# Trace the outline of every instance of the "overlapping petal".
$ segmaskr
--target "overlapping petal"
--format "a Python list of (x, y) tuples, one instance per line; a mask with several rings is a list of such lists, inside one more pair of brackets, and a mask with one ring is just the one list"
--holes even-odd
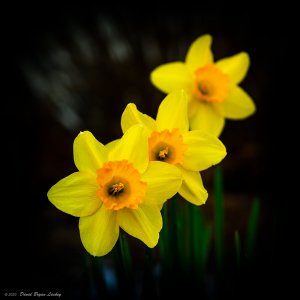
[(193, 130), (183, 134), (183, 143), (187, 145), (187, 150), (185, 151), (184, 160), (182, 164), (185, 169), (195, 171), (201, 171), (206, 169), (220, 162), (226, 155), (226, 149), (223, 143), (216, 137), (199, 130)]
[(95, 138), (92, 133), (88, 131), (84, 131), (79, 133), (79, 134), (75, 139), (73, 144), (74, 160), (75, 164), (79, 171), (85, 171), (94, 172), (101, 167), (102, 163), (107, 160), (107, 152), (104, 145)]
[(253, 114), (255, 113), (256, 108), (254, 103), (252, 99), (243, 89), (238, 86), (234, 86), (230, 91), (230, 93), (223, 103), (215, 103), (215, 108), (218, 113), (223, 116), (229, 119), (242, 119), (248, 117)]
[(216, 61), (216, 65), (221, 71), (229, 76), (231, 84), (237, 84), (241, 82), (243, 80), (247, 73), (249, 68), (250, 63), (250, 59), (248, 54), (246, 52), (242, 52), (227, 58), (222, 59), (217, 62)]
[(187, 91), (191, 91), (193, 87), (193, 76), (191, 72), (188, 68), (186, 64), (182, 62), (171, 62), (173, 63), (168, 63), (161, 65), (153, 70), (150, 75), (150, 79), (153, 85), (165, 93), (169, 93), (175, 90), (182, 89)]
[(117, 212), (117, 221), (121, 228), (134, 237), (138, 238), (145, 243), (148, 247), (152, 248), (157, 245), (159, 237), (159, 233), (162, 227), (162, 217), (159, 209), (155, 206), (149, 205), (145, 205), (141, 204), (137, 209), (129, 209), (125, 208)]
[(97, 186), (95, 178), (91, 173), (87, 172), (76, 172), (62, 179), (50, 188), (47, 195), (49, 200), (53, 204), (59, 209), (64, 212), (78, 217), (87, 216), (93, 214), (100, 207), (102, 203), (100, 199), (96, 196)]
[(108, 210), (103, 204), (100, 209), (98, 209), (96, 213), (90, 216), (80, 218), (79, 225), (80, 234), (81, 240), (85, 248), (91, 255), (96, 256), (101, 256), (105, 255), (112, 250), (118, 239), (119, 235), (119, 227), (116, 221), (116, 213), (112, 210)]
[(206, 190), (203, 185), (202, 179), (199, 172), (186, 170), (184, 168), (180, 167), (179, 168), (181, 169), (183, 176), (183, 180), (179, 193), (181, 196), (191, 203), (195, 205), (201, 205), (205, 203), (208, 197), (208, 194)]
[(145, 197), (143, 203), (147, 205), (156, 205), (161, 207), (165, 201), (169, 199), (176, 194), (180, 187), (182, 182), (182, 175), (180, 170), (176, 167), (170, 164), (162, 162), (154, 161), (150, 161), (147, 170), (142, 176), (143, 181), (147, 182), (147, 189)]
[(207, 34), (205, 34), (196, 39), (191, 45), (188, 50), (186, 56), (185, 60), (186, 64), (191, 71), (193, 72), (197, 69), (204, 66), (204, 65), (213, 63), (213, 54), (211, 50), (212, 39), (211, 35)]
[(142, 124), (138, 124), (133, 126), (127, 130), (119, 141), (111, 150), (108, 155), (110, 161), (116, 161), (125, 159), (132, 163), (136, 169), (140, 171), (140, 174), (144, 172), (148, 165), (149, 160), (148, 151), (148, 134), (146, 129)]
[(188, 131), (189, 127), (189, 124), (187, 112), (187, 95), (184, 90), (176, 90), (167, 95), (163, 100), (160, 105), (158, 111), (156, 119), (158, 126), (162, 129), (166, 129), (171, 130), (177, 127), (182, 132)]
[(105, 147), (107, 151), (107, 153), (108, 153), (113, 150), (113, 149), (119, 141), (121, 139), (116, 139), (112, 141), (107, 143), (106, 145), (105, 143)]
[(220, 135), (223, 129), (225, 124), (225, 120), (223, 116), (215, 110), (213, 106), (207, 103), (202, 103), (196, 100), (192, 100), (190, 103), (190, 130), (201, 130), (216, 136)]
[(121, 119), (121, 127), (123, 132), (125, 132), (131, 127), (134, 125), (139, 124), (143, 124), (149, 131), (156, 130), (157, 130), (157, 128), (156, 121), (148, 115), (144, 114), (139, 111), (134, 103), (129, 103), (126, 107), (122, 114)]

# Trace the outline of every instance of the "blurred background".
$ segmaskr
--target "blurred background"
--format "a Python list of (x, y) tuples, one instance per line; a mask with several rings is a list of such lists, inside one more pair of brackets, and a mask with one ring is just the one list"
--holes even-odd
[[(3, 87), (9, 91), (3, 100), (3, 116), (5, 132), (8, 136), (3, 143), (3, 148), (8, 151), (8, 168), (1, 174), (8, 179), (2, 188), (8, 192), (3, 199), (3, 268), (4, 279), (1, 283), (4, 292), (59, 292), (69, 299), (94, 299), (90, 293), (89, 260), (80, 240), (78, 229), (78, 219), (56, 209), (47, 199), (47, 192), (53, 184), (76, 170), (73, 160), (73, 142), (79, 131), (90, 130), (100, 142), (105, 143), (121, 136), (120, 117), (127, 103), (134, 102), (141, 111), (155, 117), (159, 104), (165, 96), (150, 84), (149, 74), (159, 64), (174, 61), (183, 61), (189, 44), (201, 35), (209, 32), (213, 37), (212, 51), (216, 60), (244, 51), (249, 53), (251, 60), (249, 72), (241, 85), (252, 97), (257, 107), (256, 114), (242, 121), (228, 121), (220, 138), (226, 146), (228, 154), (221, 164), (224, 178), (224, 212), (225, 252), (229, 261), (234, 259), (234, 247), (233, 232), (238, 229), (243, 242), (253, 198), (258, 197), (260, 204), (256, 259), (247, 279), (253, 282), (252, 291), (279, 292), (289, 292), (293, 286), (288, 271), (295, 258), (288, 225), (287, 205), (281, 197), (284, 193), (279, 185), (283, 161), (278, 158), (281, 137), (278, 128), (278, 122), (284, 122), (282, 114), (278, 115), (274, 108), (283, 100), (286, 91), (279, 70), (284, 70), (290, 41), (287, 35), (290, 20), (281, 22), (286, 10), (276, 7), (267, 9), (221, 5), (187, 4), (183, 7), (163, 7), (158, 4), (145, 3), (143, 8), (118, 5), (109, 9), (98, 4), (67, 5), (63, 4), (56, 5), (43, 3), (32, 8), (18, 6), (6, 10), (4, 50), (8, 50), (7, 56), (2, 58), (9, 67), (5, 76), (8, 83)], [(209, 192), (208, 201), (202, 209), (208, 223), (212, 222), (214, 209), (213, 192), (213, 168), (202, 173), (205, 186)], [(137, 249), (145, 249), (135, 241)]]

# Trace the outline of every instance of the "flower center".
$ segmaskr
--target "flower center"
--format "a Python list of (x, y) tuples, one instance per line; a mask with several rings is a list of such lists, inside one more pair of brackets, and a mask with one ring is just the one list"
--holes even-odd
[(209, 64), (205, 66), (200, 68), (195, 71), (195, 76), (194, 87), (193, 92), (197, 99), (201, 101), (210, 102), (223, 102), (228, 95), (229, 87), (229, 77), (225, 74), (213, 64)]
[(205, 95), (209, 95), (209, 92), (210, 90), (207, 83), (203, 82), (200, 82), (198, 85), (198, 89), (201, 94), (205, 96)]
[(114, 184), (110, 187), (108, 193), (109, 191), (109, 194), (113, 196), (117, 196), (119, 194), (124, 191), (124, 187), (125, 187), (123, 183), (121, 182)]
[(141, 180), (141, 176), (138, 170), (133, 167), (133, 165), (126, 160), (119, 161), (115, 161), (107, 162), (101, 168), (97, 170), (97, 176), (96, 180), (100, 188), (97, 191), (97, 195), (108, 209), (118, 210), (126, 207), (134, 209), (143, 201), (147, 188), (147, 184)]
[(164, 161), (168, 156), (169, 149), (167, 146), (166, 148), (159, 151), (157, 159), (160, 160)]
[(166, 162), (172, 164), (179, 164), (183, 162), (184, 154), (188, 146), (183, 143), (183, 139), (179, 129), (176, 128), (171, 131), (167, 130), (160, 131), (153, 131), (149, 139), (149, 161), (161, 161)]

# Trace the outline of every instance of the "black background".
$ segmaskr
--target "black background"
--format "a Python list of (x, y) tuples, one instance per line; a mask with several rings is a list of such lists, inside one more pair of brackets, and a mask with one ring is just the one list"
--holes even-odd
[[(251, 58), (250, 70), (241, 85), (253, 98), (257, 106), (257, 113), (244, 121), (228, 121), (221, 138), (227, 148), (228, 155), (222, 164), (224, 171), (224, 186), (228, 202), (237, 206), (233, 214), (228, 207), (229, 227), (240, 226), (243, 231), (249, 209), (249, 200), (256, 196), (261, 199), (262, 210), (258, 258), (248, 276), (250, 281), (244, 294), (290, 294), (295, 288), (293, 271), (298, 271), (295, 265), (297, 261), (295, 226), (292, 214), (298, 201), (292, 182), (289, 159), (293, 157), (293, 140), (290, 136), (292, 127), (287, 126), (290, 120), (290, 98), (295, 102), (295, 96), (289, 94), (292, 89), (288, 68), (293, 62), (291, 49), (295, 39), (293, 9), (287, 5), (281, 6), (273, 4), (265, 7), (248, 2), (235, 5), (192, 3), (184, 3), (184, 7), (176, 4), (164, 8), (160, 4), (146, 3), (141, 7), (116, 4), (114, 8), (91, 4), (71, 5), (57, 5), (46, 3), (28, 7), (18, 5), (4, 9), (3, 65), (8, 65), (8, 70), (3, 69), (4, 81), (2, 107), (3, 132), (2, 143), (5, 154), (2, 175), (5, 179), (3, 186), (2, 231), (2, 292), (58, 291), (70, 298), (88, 298), (86, 292), (88, 284), (85, 252), (81, 244), (77, 230), (78, 220), (55, 209), (47, 199), (46, 194), (50, 187), (60, 179), (75, 171), (72, 155), (72, 142), (80, 130), (91, 130), (103, 144), (121, 135), (119, 120), (126, 103), (133, 101), (146, 113), (155, 116), (158, 105), (164, 96), (150, 84), (149, 73), (155, 66), (169, 61), (182, 60), (190, 43), (201, 34), (210, 33), (213, 37), (213, 50), (216, 60), (243, 51), (248, 52)], [(54, 73), (54, 83), (64, 79), (61, 74), (71, 74), (79, 72), (80, 83), (68, 78), (65, 84), (73, 97), (73, 102), (66, 101), (66, 106), (75, 109), (81, 121), (69, 126), (61, 122), (60, 115), (64, 109), (54, 100), (64, 98), (51, 87)], [(45, 93), (38, 93), (32, 82), (32, 70), (37, 70), (37, 76), (44, 79)], [(71, 59), (73, 69), (52, 59), (59, 51)], [(118, 48), (117, 39), (122, 39), (125, 53), (112, 55), (108, 43)], [(211, 188), (211, 174), (208, 170), (204, 176), (209, 192)], [(84, 45), (90, 45), (89, 50), (84, 51)], [(147, 56), (147, 52), (152, 53), (152, 58)]]

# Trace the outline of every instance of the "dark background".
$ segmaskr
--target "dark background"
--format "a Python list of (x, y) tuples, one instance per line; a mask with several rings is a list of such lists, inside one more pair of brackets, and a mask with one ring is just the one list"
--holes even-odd
[[(3, 186), (2, 249), (2, 292), (60, 292), (68, 298), (89, 299), (89, 272), (87, 255), (81, 244), (77, 228), (78, 219), (58, 211), (47, 199), (47, 191), (57, 181), (75, 171), (72, 148), (74, 139), (81, 130), (90, 130), (103, 144), (121, 136), (120, 116), (127, 103), (135, 102), (140, 110), (154, 117), (160, 102), (164, 96), (149, 82), (149, 74), (157, 65), (177, 60), (182, 61), (191, 42), (200, 35), (210, 33), (213, 37), (212, 49), (216, 60), (244, 51), (249, 53), (251, 60), (249, 72), (241, 85), (252, 97), (257, 107), (256, 114), (242, 121), (227, 121), (225, 129), (220, 138), (226, 144), (228, 155), (222, 163), (224, 178), (226, 239), (228, 256), (232, 255), (232, 232), (237, 228), (243, 237), (252, 199), (258, 196), (261, 204), (257, 259), (249, 273), (249, 285), (245, 290), (266, 295), (281, 293), (285, 295), (293, 291), (295, 278), (289, 270), (297, 271), (295, 264), (298, 259), (296, 249), (292, 213), (298, 195), (292, 193), (293, 197), (287, 196), (292, 187), (287, 177), (289, 164), (286, 154), (286, 147), (292, 147), (292, 141), (286, 137), (291, 132), (285, 128), (289, 118), (283, 105), (289, 96), (290, 86), (285, 82), (288, 76), (287, 61), (291, 64), (290, 50), (294, 37), (291, 33), (294, 28), (293, 9), (274, 5), (263, 8), (252, 3), (242, 6), (195, 4), (185, 2), (184, 6), (163, 7), (158, 4), (145, 3), (143, 8), (118, 5), (112, 8), (89, 4), (75, 5), (51, 5), (47, 3), (36, 5), (32, 8), (19, 6), (4, 9), (5, 18), (3, 48), (6, 52), (2, 62), (8, 65), (8, 70), (3, 72), (5, 79), (2, 115), (4, 121), (2, 147), (5, 151), (3, 175), (5, 179)], [(212, 193), (212, 169), (202, 173), (206, 188)], [(208, 222), (212, 220), (213, 202), (209, 196), (205, 212)]]

